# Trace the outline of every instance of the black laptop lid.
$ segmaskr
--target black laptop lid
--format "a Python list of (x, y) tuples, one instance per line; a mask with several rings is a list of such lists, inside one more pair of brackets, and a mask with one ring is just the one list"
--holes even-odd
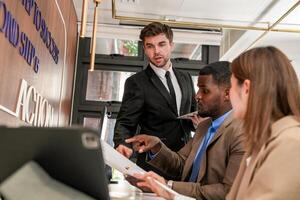
[(106, 176), (104, 169), (104, 164), (98, 134), (92, 130), (81, 128), (42, 128), (30, 127), (12, 128), (0, 127), (0, 183), (6, 179), (10, 175), (27, 162), (33, 160), (46, 170), (50, 176), (72, 187), (81, 191), (94, 198), (104, 200), (109, 199)]

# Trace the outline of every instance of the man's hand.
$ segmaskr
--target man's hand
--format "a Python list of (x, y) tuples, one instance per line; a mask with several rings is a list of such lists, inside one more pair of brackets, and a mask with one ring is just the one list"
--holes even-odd
[(161, 148), (160, 139), (157, 137), (143, 134), (141, 135), (137, 135), (131, 138), (125, 140), (126, 143), (132, 143), (133, 145), (133, 149), (138, 152), (141, 153), (146, 152), (150, 150), (153, 154), (157, 153), (160, 149)]
[(123, 155), (128, 158), (130, 158), (133, 153), (133, 150), (121, 144), (116, 148), (117, 151)]
[(195, 128), (196, 129), (199, 123), (205, 119), (207, 118), (203, 118), (198, 115), (194, 115), (187, 118), (190, 119), (192, 122)]
[(134, 174), (134, 177), (138, 180), (139, 180), (136, 184), (137, 187), (150, 190), (160, 196), (166, 199), (171, 200), (174, 198), (174, 195), (170, 193), (164, 189), (159, 185), (158, 185), (156, 181), (158, 181), (163, 184), (166, 185), (166, 180), (162, 177), (155, 173), (151, 171), (144, 174)]
[(149, 192), (147, 193), (151, 192), (151, 189), (149, 187), (139, 186), (140, 181), (141, 182), (146, 182), (142, 179), (136, 178), (135, 176), (127, 175), (124, 176), (126, 181), (127, 181), (132, 185), (140, 189), (144, 192)]

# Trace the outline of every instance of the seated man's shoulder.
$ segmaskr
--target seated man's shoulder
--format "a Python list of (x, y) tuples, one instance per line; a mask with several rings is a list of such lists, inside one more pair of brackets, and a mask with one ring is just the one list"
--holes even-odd
[(239, 129), (241, 129), (243, 125), (242, 120), (234, 118), (233, 118), (231, 123), (230, 126), (235, 127)]
[(227, 134), (226, 132), (227, 137), (231, 139), (232, 140), (243, 140), (244, 136), (243, 125), (242, 121), (238, 119), (232, 119), (232, 122), (228, 125), (227, 130)]

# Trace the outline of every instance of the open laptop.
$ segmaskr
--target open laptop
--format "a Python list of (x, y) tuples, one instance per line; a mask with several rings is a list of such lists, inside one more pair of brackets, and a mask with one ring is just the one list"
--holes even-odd
[(104, 169), (104, 164), (98, 133), (92, 130), (83, 128), (46, 128), (28, 127), (14, 128), (0, 127), (0, 184), (8, 177), (27, 162), (33, 160), (37, 163), (53, 178), (86, 194), (96, 199), (108, 200), (109, 196), (107, 184), (107, 180)]

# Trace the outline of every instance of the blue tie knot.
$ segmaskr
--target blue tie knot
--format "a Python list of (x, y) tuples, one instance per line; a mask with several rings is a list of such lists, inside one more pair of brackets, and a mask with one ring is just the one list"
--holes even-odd
[(213, 124), (209, 129), (210, 134), (211, 133), (216, 131), (216, 130), (213, 126)]

